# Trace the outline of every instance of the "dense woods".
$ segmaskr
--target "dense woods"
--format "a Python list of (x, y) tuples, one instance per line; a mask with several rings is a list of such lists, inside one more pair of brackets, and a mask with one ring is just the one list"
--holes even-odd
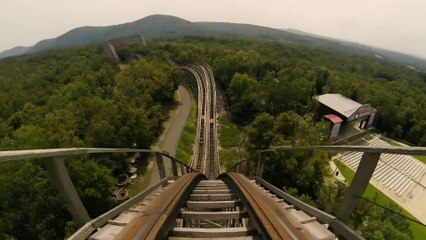
[[(271, 145), (296, 145), (323, 144), (328, 141), (330, 127), (317, 113), (318, 104), (312, 97), (316, 95), (331, 92), (337, 92), (363, 103), (369, 103), (379, 111), (374, 127), (386, 135), (407, 140), (416, 145), (426, 145), (426, 130), (423, 126), (425, 122), (426, 83), (425, 74), (409, 67), (394, 64), (382, 59), (345, 54), (325, 52), (319, 49), (309, 48), (286, 42), (270, 41), (235, 40), (187, 38), (183, 40), (154, 43), (151, 47), (170, 53), (177, 63), (187, 63), (204, 61), (212, 65), (218, 83), (226, 95), (230, 117), (233, 121), (244, 129), (245, 140), (243, 144), (253, 167), (257, 164), (257, 156), (255, 150), (266, 148)], [(271, 153), (263, 154), (262, 159), (265, 163), (264, 176), (266, 180), (309, 203), (335, 215), (347, 188), (340, 182), (330, 182), (328, 162), (331, 156), (321, 152), (296, 152), (294, 153)], [(382, 209), (364, 203), (357, 208), (349, 224), (369, 239), (411, 239), (412, 235), (406, 221), (395, 215), (390, 216)]]
[(426, 121), (424, 117), (426, 113), (426, 73), (411, 68), (407, 66), (395, 64), (380, 58), (334, 53), (313, 48), (304, 47), (293, 43), (274, 41), (235, 40), (186, 38), (185, 40), (160, 42), (152, 45), (170, 53), (173, 59), (180, 63), (186, 63), (204, 61), (212, 65), (216, 79), (220, 85), (226, 92), (231, 114), (236, 121), (245, 124), (253, 120), (257, 114), (264, 112), (274, 115), (291, 110), (303, 115), (307, 113), (316, 113), (316, 103), (311, 97), (316, 95), (330, 92), (340, 93), (362, 103), (369, 103), (379, 111), (374, 126), (383, 133), (388, 136), (400, 138), (420, 146), (426, 146)]
[[(101, 48), (96, 46), (82, 49), (60, 51), (0, 61), (0, 109), (0, 150), (60, 147), (129, 147), (135, 142), (139, 148), (148, 148), (161, 131), (161, 126), (178, 83), (184, 75), (179, 69), (168, 66), (163, 58), (166, 54), (179, 64), (198, 62), (206, 62), (212, 66), (218, 83), (225, 94), (231, 120), (242, 128), (246, 137), (243, 148), (254, 159), (255, 151), (273, 145), (302, 145), (327, 143), (330, 128), (317, 114), (318, 103), (311, 97), (328, 92), (337, 92), (363, 103), (369, 103), (378, 110), (375, 126), (386, 135), (404, 139), (416, 145), (426, 146), (426, 74), (382, 59), (333, 53), (282, 41), (231, 40), (208, 38), (184, 38), (150, 42), (150, 48), (138, 52), (144, 59), (130, 61), (122, 70), (111, 60), (103, 56)], [(0, 231), (3, 238), (10, 236), (20, 239), (60, 239), (75, 228), (48, 179), (42, 161), (24, 161), (0, 164)], [(334, 215), (346, 188), (341, 183), (329, 183), (328, 154), (321, 152), (300, 152), (296, 153), (268, 153), (261, 157), (266, 161), (264, 177), (275, 185)], [(112, 206), (108, 190), (121, 166), (119, 157), (101, 156), (70, 159), (67, 166), (79, 193), (91, 216), (96, 216)], [(364, 204), (355, 213), (350, 224), (371, 239), (410, 239), (410, 233), (405, 222), (395, 218), (387, 218), (385, 212), (373, 210)], [(131, 46), (117, 49), (123, 59), (135, 50)], [(374, 212), (367, 219), (365, 212)], [(369, 236), (371, 227), (376, 230)]]
[[(148, 148), (161, 131), (161, 125), (166, 117), (169, 104), (173, 102), (177, 84), (182, 75), (179, 69), (169, 67), (166, 62), (154, 57), (148, 57), (141, 61), (134, 61), (120, 71), (117, 64), (103, 55), (101, 47), (92, 47), (79, 50), (67, 50), (40, 55), (0, 61), (0, 83), (2, 87), (0, 94), (0, 150), (66, 147), (131, 147), (134, 143), (140, 148)], [(47, 176), (42, 160), (39, 161), (25, 161), (0, 164), (0, 239), (10, 236), (20, 239), (61, 239), (75, 228)], [(94, 217), (108, 210), (113, 204), (109, 190), (114, 182), (114, 172), (119, 172), (122, 165), (120, 156), (90, 156), (82, 158), (72, 158), (67, 161), (67, 166), (76, 188), (91, 216)]]

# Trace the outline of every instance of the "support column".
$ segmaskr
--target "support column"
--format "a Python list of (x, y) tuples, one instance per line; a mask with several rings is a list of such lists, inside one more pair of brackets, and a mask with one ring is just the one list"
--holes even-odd
[(169, 158), (171, 162), (172, 168), (173, 176), (177, 177), (178, 175), (177, 163), (176, 163), (175, 159), (171, 158)]
[(372, 126), (372, 125), (374, 121), (375, 115), (374, 111), (369, 117), (369, 118), (368, 122), (366, 126), (367, 128)]
[(347, 193), (343, 201), (343, 203), (337, 215), (337, 218), (344, 222), (348, 220), (359, 201), (359, 197), (361, 197), (365, 191), (366, 187), (367, 187), (370, 180), (379, 160), (381, 153), (364, 153), (357, 169), (355, 176), (350, 185)]
[(164, 166), (163, 155), (160, 153), (156, 153), (156, 162), (160, 178), (160, 180), (166, 177), (165, 167)]
[(75, 222), (80, 227), (91, 220), (74, 186), (66, 168), (64, 162), (65, 158), (59, 157), (58, 158), (46, 159), (45, 164), (49, 178), (58, 192), (61, 198), (64, 203), (65, 208), (69, 211)]
[(258, 160), (257, 169), (258, 167), (257, 172), (257, 176), (261, 178), (263, 178), (264, 165), (264, 161), (262, 161), (261, 157), (261, 153), (259, 153)]
[(180, 169), (181, 175), (182, 177), (185, 173), (185, 166), (182, 164), (180, 164)]

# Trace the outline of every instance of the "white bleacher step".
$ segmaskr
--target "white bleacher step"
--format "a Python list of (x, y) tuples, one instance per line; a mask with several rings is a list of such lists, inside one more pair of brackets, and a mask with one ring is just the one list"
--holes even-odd
[(400, 184), (401, 182), (402, 181), (403, 181), (405, 176), (403, 175), (405, 174), (399, 173), (401, 174), (397, 175), (396, 179), (395, 177), (393, 181), (391, 181), (389, 188), (390, 189), (394, 191), (395, 186)]
[(393, 169), (392, 168), (393, 172), (388, 176), (389, 177), (384, 180), (386, 181), (383, 181), (383, 183), (388, 189), (391, 183), (395, 178), (401, 174), (402, 173), (400, 173), (397, 171)]
[(398, 189), (397, 188), (396, 193), (398, 196), (402, 196), (408, 188), (412, 187), (410, 186), (414, 184), (414, 183), (411, 179), (408, 181)]
[(392, 189), (396, 194), (398, 190), (401, 186), (405, 185), (405, 183), (411, 181), (408, 177), (404, 176), (403, 180), (398, 184), (393, 188), (395, 189)]

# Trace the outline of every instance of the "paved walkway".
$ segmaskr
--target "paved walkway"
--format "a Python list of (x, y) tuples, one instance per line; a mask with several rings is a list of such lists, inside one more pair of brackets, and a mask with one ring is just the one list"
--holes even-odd
[[(329, 165), (333, 173), (335, 178), (341, 182), (345, 182), (346, 180), (342, 173), (341, 174), (340, 169), (338, 169), (336, 165), (333, 161), (332, 159), (330, 162), (329, 160)], [(336, 176), (336, 172), (338, 173)]]
[[(186, 123), (188, 117), (191, 110), (192, 101), (190, 93), (186, 88), (180, 85), (178, 89), (178, 93), (180, 97), (179, 105), (175, 115), (173, 118), (169, 128), (167, 128), (163, 136), (160, 137), (164, 139), (163, 140), (160, 149), (169, 152), (170, 156), (175, 156), (176, 151), (181, 135)], [(152, 169), (152, 171), (149, 182), (149, 187), (156, 183), (160, 180), (160, 178), (156, 162), (152, 160), (147, 168)], [(164, 162), (166, 171), (169, 171), (171, 167), (171, 161), (167, 158), (163, 157)]]

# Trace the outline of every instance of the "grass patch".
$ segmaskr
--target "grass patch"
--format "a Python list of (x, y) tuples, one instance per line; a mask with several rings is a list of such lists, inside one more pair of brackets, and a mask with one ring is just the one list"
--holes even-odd
[(228, 118), (226, 114), (222, 114), (219, 118), (219, 126), (220, 124), (219, 133), (220, 143), (223, 148), (227, 148), (236, 147), (239, 145), (240, 141), (241, 132), (240, 131), (235, 124), (231, 123)]
[(152, 172), (148, 172), (148, 173), (142, 176), (137, 177), (127, 189), (129, 194), (130, 199), (131, 198), (143, 191), (146, 190), (149, 184), (150, 178)]
[[(369, 183), (366, 190), (363, 195), (365, 197), (372, 198), (376, 193), (378, 197), (377, 200), (377, 204), (384, 206), (388, 205), (391, 203), (397, 205), (400, 210), (401, 210), (401, 214), (412, 219), (417, 219), (407, 211), (401, 207), (395, 202), (374, 186)], [(426, 235), (426, 228), (414, 222), (409, 221), (410, 230), (412, 231), (414, 240), (423, 240)], [(334, 161), (340, 170), (341, 174), (343, 174), (347, 181), (350, 183), (353, 179), (356, 173), (351, 169), (338, 160), (334, 160)], [(393, 213), (388, 213), (391, 214)]]
[(242, 133), (240, 129), (228, 119), (227, 114), (221, 114), (219, 118), (219, 126), (218, 130), (219, 140), (221, 147), (219, 154), (221, 166), (227, 171), (237, 163), (238, 159), (238, 147), (240, 143)]
[(181, 138), (179, 142), (178, 146), (176, 150), (176, 158), (188, 164), (190, 163), (193, 155), (193, 148), (195, 141), (196, 135), (196, 131), (197, 109), (197, 104), (193, 99), (190, 115), (189, 115), (185, 126), (182, 132)]
[(426, 156), (414, 156), (415, 158), (421, 161), (426, 164)]
[(390, 139), (386, 138), (380, 138), (380, 139), (393, 146), (401, 147), (402, 145), (397, 143), (397, 142), (394, 141)]
[(238, 159), (238, 152), (236, 148), (233, 148), (229, 149), (222, 149), (220, 152), (220, 157), (221, 165), (226, 169), (224, 170), (228, 170), (235, 165)]

